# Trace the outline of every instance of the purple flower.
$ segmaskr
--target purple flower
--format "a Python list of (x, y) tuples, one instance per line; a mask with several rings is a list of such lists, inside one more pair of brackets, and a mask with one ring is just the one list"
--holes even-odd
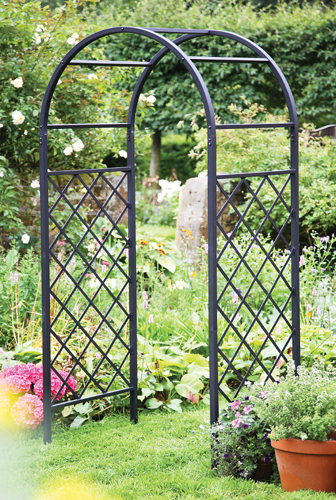
[(328, 243), (330, 238), (328, 237), (330, 236), (324, 236), (326, 237), (321, 237), (320, 240), (322, 243)]
[(230, 457), (230, 453), (226, 453), (225, 455), (224, 453), (224, 458), (226, 458), (226, 459)]
[(247, 396), (245, 397), (245, 401), (249, 401), (250, 398)]
[(263, 435), (262, 440), (266, 440), (268, 436), (267, 432), (265, 435), (264, 433), (264, 437)]
[(242, 426), (244, 429), (247, 429), (251, 426), (249, 424), (243, 423)]
[(271, 461), (271, 458), (269, 456), (265, 456), (267, 457), (264, 457), (263, 461), (266, 463)]

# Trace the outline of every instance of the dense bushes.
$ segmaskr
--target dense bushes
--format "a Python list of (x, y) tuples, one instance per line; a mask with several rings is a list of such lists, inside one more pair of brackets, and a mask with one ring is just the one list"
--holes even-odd
[[(250, 39), (258, 44), (272, 56), (287, 78), (296, 100), (301, 121), (312, 122), (319, 126), (334, 122), (335, 111), (334, 88), (336, 69), (335, 59), (336, 17), (335, 10), (320, 3), (299, 5), (295, 3), (289, 5), (281, 3), (272, 10), (257, 11), (251, 4), (220, 2), (213, 12), (209, 12), (208, 2), (187, 3), (183, 1), (169, 0), (159, 6), (155, 0), (143, 0), (130, 8), (117, 2), (102, 11), (103, 25), (162, 26), (180, 28), (208, 28), (232, 31)], [(224, 119), (233, 119), (227, 108), (230, 103), (238, 103), (242, 93), (252, 101), (264, 104), (270, 111), (283, 110), (285, 104), (280, 87), (266, 66), (247, 64), (222, 64), (196, 63), (208, 86), (216, 112)], [(201, 104), (197, 90), (176, 57), (167, 54), (149, 78), (149, 85), (156, 90), (158, 112), (148, 125), (155, 129), (165, 130), (176, 125), (186, 112), (195, 111)], [(124, 37), (114, 37), (107, 47), (106, 56), (118, 59), (148, 60), (158, 50), (159, 45), (143, 37), (125, 35)], [(180, 46), (190, 55), (229, 56), (252, 56), (251, 51), (230, 41), (216, 37), (201, 37)]]

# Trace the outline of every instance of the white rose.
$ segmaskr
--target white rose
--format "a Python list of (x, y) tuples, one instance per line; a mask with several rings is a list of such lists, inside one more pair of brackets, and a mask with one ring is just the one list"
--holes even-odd
[(73, 34), (72, 35), (72, 39), (73, 37), (76, 41), (79, 37), (80, 36), (76, 33), (75, 33)]
[(23, 240), (21, 241), (25, 244), (28, 244), (30, 240), (30, 236), (28, 234), (24, 234), (21, 239)]
[(15, 125), (19, 125), (23, 123), (25, 119), (24, 115), (20, 112), (16, 110), (12, 113), (13, 122)]
[(76, 152), (77, 152), (81, 151), (84, 147), (84, 146), (83, 142), (79, 139), (77, 139), (77, 140), (72, 146), (73, 150)]
[(32, 181), (30, 186), (35, 189), (39, 189), (40, 187), (39, 179), (38, 181), (37, 179)]
[(127, 158), (127, 152), (124, 150), (120, 150), (119, 152), (119, 156), (125, 158)]
[(144, 94), (140, 94), (139, 99), (141, 101), (146, 101), (147, 99), (145, 95)]
[(97, 75), (95, 73), (91, 73), (87, 75), (88, 80), (97, 79), (98, 79)]
[(72, 146), (69, 146), (65, 148), (63, 152), (64, 152), (64, 155), (68, 156), (72, 154), (73, 150)]
[(19, 77), (15, 79), (10, 82), (15, 88), (21, 88), (23, 85), (23, 81), (22, 77)]
[(76, 41), (73, 37), (69, 37), (67, 40), (67, 43), (70, 45), (72, 45), (76, 43)]
[(155, 96), (153, 95), (151, 95), (147, 97), (147, 102), (150, 104), (148, 105), (153, 105), (156, 100)]

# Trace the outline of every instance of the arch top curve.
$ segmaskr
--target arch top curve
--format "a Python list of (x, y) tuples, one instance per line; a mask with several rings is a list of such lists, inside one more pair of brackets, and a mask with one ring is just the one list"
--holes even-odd
[[(59, 79), (65, 69), (79, 52), (94, 41), (109, 35), (124, 33), (131, 33), (146, 36), (163, 45), (164, 53), (171, 52), (178, 57), (192, 77), (201, 95), (206, 114), (207, 123), (210, 128), (215, 128), (215, 117), (211, 99), (208, 90), (202, 77), (197, 68), (184, 51), (172, 41), (151, 29), (138, 27), (122, 26), (101, 30), (90, 35), (79, 42), (72, 48), (68, 52), (59, 63), (50, 80), (45, 93), (41, 109), (40, 120), (40, 135), (47, 135), (47, 125), (50, 105), (53, 94)], [(157, 57), (155, 55), (148, 64), (148, 69), (152, 69), (155, 64), (153, 60)]]

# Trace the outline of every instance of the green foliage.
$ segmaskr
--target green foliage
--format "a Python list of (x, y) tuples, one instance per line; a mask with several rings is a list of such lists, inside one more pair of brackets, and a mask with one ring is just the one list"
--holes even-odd
[(0, 237), (4, 235), (4, 232), (11, 234), (15, 233), (18, 229), (21, 230), (23, 225), (19, 215), (18, 193), (21, 189), (17, 175), (11, 169), (7, 168), (8, 162), (2, 155), (0, 158)]
[[(42, 8), (39, 2), (25, 2), (21, 0), (10, 0), (0, 7), (0, 23), (2, 27), (0, 41), (2, 90), (0, 100), (0, 141), (2, 154), (8, 159), (10, 168), (14, 168), (26, 173), (38, 168), (39, 116), (43, 96), (52, 73), (62, 57), (77, 42), (97, 29), (90, 6), (94, 6), (96, 2), (70, 0), (60, 7), (51, 12), (48, 7)], [(107, 69), (103, 68), (91, 69), (69, 66), (63, 73), (56, 87), (51, 105), (49, 123), (73, 123), (126, 121), (130, 94), (124, 91), (124, 83), (133, 75), (134, 69), (122, 68)], [(50, 170), (82, 167), (87, 168), (99, 167), (104, 158), (110, 153), (117, 157), (119, 150), (125, 149), (126, 139), (124, 133), (115, 129), (94, 129), (81, 131), (67, 130), (54, 131), (48, 133), (49, 165)], [(87, 59), (103, 59), (104, 45), (100, 48), (93, 45), (83, 50), (77, 57)], [(140, 104), (139, 121), (145, 109)], [(122, 90), (117, 91), (115, 87), (117, 83)], [(16, 110), (19, 114), (16, 118), (12, 115)]]
[[(101, 12), (104, 25), (158, 26), (176, 28), (210, 28), (235, 32), (254, 41), (270, 54), (283, 72), (293, 92), (298, 108), (299, 115), (302, 122), (313, 122), (318, 126), (334, 122), (335, 108), (334, 102), (335, 58), (335, 10), (321, 2), (300, 4), (296, 2), (289, 5), (281, 2), (271, 10), (259, 10), (251, 3), (235, 3), (221, 2), (209, 8), (209, 1), (192, 2), (169, 0), (160, 6), (153, 0), (141, 0), (134, 5), (120, 2), (109, 3)], [(283, 112), (285, 102), (280, 86), (267, 66), (248, 64), (220, 64), (196, 63), (208, 87), (214, 103), (215, 112), (225, 120), (231, 120), (235, 118), (227, 109), (227, 103), (238, 104), (243, 93), (253, 102), (261, 103), (271, 111)], [(157, 114), (145, 123), (152, 129), (166, 130), (176, 126), (186, 113), (194, 112), (201, 107), (201, 101), (197, 90), (192, 80), (175, 56), (167, 54), (152, 74), (147, 85), (155, 91), (157, 99), (156, 106)], [(159, 45), (143, 37), (125, 35), (120, 38), (115, 37), (107, 48), (106, 57), (118, 59), (149, 60), (159, 50)], [(215, 37), (201, 37), (181, 45), (188, 55), (253, 57), (252, 51), (232, 41)]]
[(262, 466), (273, 461), (272, 465), (274, 465), (274, 452), (272, 448), (268, 437), (269, 429), (266, 423), (260, 419), (253, 404), (247, 395), (242, 401), (238, 400), (226, 405), (225, 409), (221, 411), (219, 422), (211, 428), (213, 462), (216, 466), (217, 471), (220, 476), (230, 476), (246, 478), (253, 478), (258, 466)]
[[(300, 213), (300, 228), (305, 238), (312, 238), (311, 233), (316, 230), (320, 235), (330, 233), (335, 228), (336, 210), (333, 201), (336, 195), (336, 151), (335, 142), (331, 138), (315, 139), (308, 139), (307, 132), (304, 128), (300, 134), (300, 173), (299, 177), (300, 187), (299, 195)], [(219, 171), (230, 173), (266, 171), (286, 169), (290, 168), (290, 154), (288, 132), (279, 128), (266, 130), (255, 129), (249, 130), (223, 130), (218, 133), (217, 142), (217, 163)], [(287, 121), (286, 116), (276, 116), (266, 112), (262, 107), (250, 103), (243, 97), (243, 106), (230, 106), (241, 122), (262, 121), (270, 122), (275, 121)], [(190, 154), (197, 159), (197, 172), (205, 171), (207, 162), (206, 149), (207, 141), (205, 128), (200, 128), (195, 135), (198, 142)], [(276, 199), (276, 192), (269, 182), (265, 182), (260, 190), (258, 196), (268, 211)], [(254, 227), (257, 221), (261, 221), (266, 216), (256, 201), (251, 206), (246, 216), (245, 220)], [(271, 216), (280, 228), (288, 216), (288, 214), (282, 202), (278, 200), (272, 210)], [(280, 192), (286, 179), (282, 176), (273, 176), (272, 181), (276, 189)], [(257, 177), (250, 180), (250, 187), (255, 193), (262, 179)], [(290, 183), (283, 192), (283, 198), (288, 204), (290, 200)], [(263, 231), (270, 231), (274, 228), (268, 220), (264, 226)], [(250, 199), (250, 193), (245, 190), (246, 203), (241, 208), (245, 209)]]
[[(33, 340), (38, 343), (40, 339), (41, 319), (39, 314), (40, 306), (39, 302), (41, 294), (39, 264), (35, 256), (32, 251), (27, 252), (19, 261), (19, 253), (14, 247), (6, 254), (2, 251), (0, 254), (0, 293), (1, 297), (0, 306), (0, 312), (1, 322), (0, 326), (1, 344), (11, 346), (20, 346), (24, 341)], [(19, 355), (16, 359), (20, 359)]]
[(270, 426), (272, 440), (278, 440), (291, 438), (304, 440), (307, 439), (321, 441), (325, 441), (332, 430), (336, 420), (336, 369), (329, 365), (315, 363), (310, 370), (303, 366), (298, 366), (298, 377), (295, 373), (294, 366), (292, 362), (288, 368), (286, 377), (280, 380), (279, 384), (266, 383), (263, 398), (253, 397), (252, 399), (256, 406), (258, 415)]

